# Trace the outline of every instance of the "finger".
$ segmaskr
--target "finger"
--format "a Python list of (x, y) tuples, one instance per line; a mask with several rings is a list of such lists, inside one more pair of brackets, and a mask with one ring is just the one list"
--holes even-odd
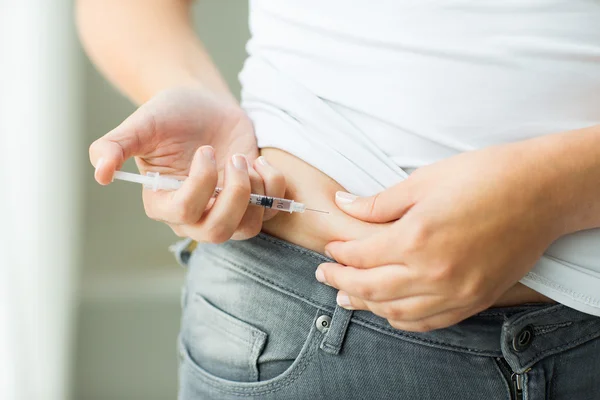
[(350, 265), (357, 268), (372, 268), (387, 264), (395, 264), (402, 263), (401, 242), (402, 238), (397, 234), (390, 234), (389, 229), (378, 233), (358, 239), (344, 242), (342, 241), (329, 242), (325, 247), (325, 251), (328, 255), (339, 263), (345, 265)]
[(318, 281), (325, 283), (347, 293), (352, 296), (368, 301), (381, 301), (395, 299), (413, 295), (419, 294), (424, 290), (415, 282), (416, 275), (414, 271), (404, 266), (396, 265), (387, 265), (376, 268), (365, 270), (337, 264), (333, 263), (322, 263), (317, 269), (315, 274)]
[(143, 192), (143, 200), (146, 213), (150, 218), (164, 221), (173, 224), (194, 224), (200, 220), (213, 195), (217, 180), (217, 173), (214, 155), (214, 149), (210, 146), (202, 146), (195, 153), (190, 166), (189, 175), (177, 191), (162, 191), (154, 192), (145, 188)]
[[(370, 302), (351, 296), (341, 290), (337, 296), (336, 301), (339, 306), (349, 310), (365, 310), (370, 311), (379, 316), (386, 319), (394, 328), (407, 331), (420, 332), (426, 332), (431, 330), (445, 328), (455, 324), (475, 313), (469, 313), (463, 308), (459, 308), (449, 309), (442, 307), (440, 312), (438, 307), (431, 307), (432, 303), (436, 305), (440, 304), (439, 298), (428, 297), (411, 297), (397, 301), (405, 303), (400, 309), (399, 318), (394, 320), (395, 314), (387, 309), (388, 305), (384, 303)], [(410, 316), (411, 303), (420, 306), (428, 311), (421, 314), (425, 317), (418, 318), (419, 311), (415, 313), (415, 317)]]
[(414, 332), (426, 332), (438, 329), (447, 328), (454, 325), (475, 314), (477, 312), (471, 312), (463, 308), (456, 308), (458, 309), (453, 309), (416, 321), (388, 320), (391, 326), (400, 330)]
[[(368, 307), (373, 313), (386, 319), (407, 322), (412, 322), (421, 320), (458, 307), (451, 307), (446, 298), (440, 295), (431, 294), (429, 295), (420, 295), (410, 296), (400, 299), (395, 299), (391, 301), (382, 301), (368, 302)], [(349, 296), (345, 299), (351, 307), (364, 300)]]
[(90, 162), (96, 167), (95, 178), (99, 183), (105, 185), (111, 183), (115, 171), (121, 168), (124, 162), (133, 155), (140, 155), (147, 151), (151, 150), (154, 141), (149, 140), (155, 133), (155, 126), (153, 118), (149, 117), (147, 112), (142, 109), (139, 109), (113, 130), (97, 140), (93, 142), (89, 149)]
[(340, 290), (337, 295), (336, 299), (336, 303), (340, 306), (346, 309), (351, 310), (370, 310), (369, 303), (361, 299), (356, 297), (350, 296), (344, 291)]
[[(260, 231), (262, 227), (263, 216), (265, 211), (263, 207), (250, 205), (247, 208), (245, 213), (242, 218), (239, 225), (230, 239), (237, 240), (244, 240), (256, 236)], [(248, 172), (250, 183), (251, 193), (263, 195), (265, 194), (264, 184), (262, 179), (258, 172), (248, 163)]]
[(202, 227), (203, 240), (213, 243), (221, 243), (230, 239), (240, 223), (247, 209), (251, 192), (251, 188), (248, 169), (248, 164), (245, 156), (241, 154), (235, 154), (226, 164), (223, 190), (219, 195), (211, 208), (203, 217), (199, 223)]
[[(283, 174), (268, 163), (264, 156), (261, 156), (256, 159), (254, 163), (254, 167), (261, 177), (264, 183), (265, 192), (266, 196), (282, 198), (285, 196), (286, 184), (285, 178)], [(277, 210), (273, 209), (265, 209), (263, 219), (263, 221), (270, 219), (277, 214)]]
[(175, 235), (181, 238), (185, 238), (188, 237), (188, 231), (185, 227), (188, 225), (171, 224), (167, 222), (163, 221), (161, 221), (166, 223), (171, 229)]
[(401, 218), (410, 208), (414, 204), (411, 189), (411, 185), (407, 180), (397, 184), (390, 188), (369, 197), (359, 197), (349, 193), (340, 191), (336, 192), (335, 201), (339, 208), (353, 217), (364, 221), (378, 223), (387, 222)]

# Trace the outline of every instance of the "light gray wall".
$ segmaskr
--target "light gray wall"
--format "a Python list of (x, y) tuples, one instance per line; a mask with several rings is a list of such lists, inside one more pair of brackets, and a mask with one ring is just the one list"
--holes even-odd
[[(119, 181), (104, 188), (93, 182), (93, 168), (87, 162), (84, 167), (87, 177), (85, 185), (84, 241), (75, 373), (75, 398), (79, 400), (147, 400), (176, 398), (176, 359), (175, 343), (179, 320), (179, 286), (182, 282), (184, 270), (176, 265), (167, 250), (168, 245), (177, 239), (168, 227), (148, 219), (144, 214), (139, 187)], [(240, 92), (237, 76), (245, 56), (244, 46), (248, 37), (247, 18), (247, 3), (243, 0), (203, 0), (194, 6), (195, 23), (200, 36), (235, 93)], [(134, 105), (115, 91), (86, 61), (85, 76), (85, 146), (116, 126), (134, 110)], [(129, 162), (125, 169), (135, 171), (133, 163)]]

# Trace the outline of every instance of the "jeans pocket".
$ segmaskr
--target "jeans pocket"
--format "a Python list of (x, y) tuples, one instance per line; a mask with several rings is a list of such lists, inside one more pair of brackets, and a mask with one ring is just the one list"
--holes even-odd
[(226, 313), (207, 301), (204, 297), (196, 293), (189, 301), (183, 320), (184, 328), (181, 339), (191, 360), (201, 368), (214, 375), (224, 379), (240, 382), (256, 382), (259, 376), (257, 362), (267, 340), (267, 334), (259, 329)]
[[(248, 371), (254, 372), (256, 364), (255, 354), (245, 348), (240, 354), (236, 351), (239, 341), (214, 330), (205, 330), (203, 334), (212, 335), (211, 341), (201, 340), (194, 343), (190, 341), (189, 327), (184, 326), (179, 338), (179, 350), (181, 361), (179, 374), (181, 399), (196, 398), (227, 398), (240, 396), (261, 398), (268, 394), (272, 396), (289, 387), (293, 383), (301, 385), (310, 383), (302, 382), (299, 378), (305, 375), (317, 357), (321, 337), (320, 333), (316, 328), (316, 319), (323, 313), (318, 310), (296, 357), (281, 373), (261, 381), (240, 380), (242, 375), (248, 377)], [(231, 366), (246, 372), (234, 374), (230, 371)], [(196, 307), (199, 303), (191, 300), (188, 307)], [(235, 323), (233, 329), (239, 329), (239, 325)], [(203, 326), (209, 321), (200, 321)], [(243, 359), (248, 362), (244, 368)], [(206, 301), (201, 307), (207, 304), (214, 308)], [(211, 350), (208, 346), (214, 346)]]

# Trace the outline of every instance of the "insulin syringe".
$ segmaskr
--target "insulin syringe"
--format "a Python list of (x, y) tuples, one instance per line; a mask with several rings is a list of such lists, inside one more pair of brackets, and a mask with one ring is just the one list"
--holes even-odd
[[(148, 172), (145, 176), (137, 174), (120, 171), (116, 171), (113, 178), (120, 180), (139, 183), (143, 184), (145, 188), (155, 191), (160, 190), (178, 190), (182, 185), (184, 181), (162, 176), (157, 172)], [(250, 194), (249, 204), (274, 209), (281, 211), (286, 211), (291, 213), (296, 212), (302, 213), (307, 210), (329, 214), (329, 212), (308, 208), (303, 204), (292, 200), (267, 196), (256, 194)], [(217, 197), (222, 190), (222, 188), (217, 187), (214, 192), (213, 197)]]

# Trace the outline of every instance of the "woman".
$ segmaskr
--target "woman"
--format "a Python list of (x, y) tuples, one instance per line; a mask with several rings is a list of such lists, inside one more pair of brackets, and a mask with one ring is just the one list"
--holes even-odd
[[(187, 179), (180, 191), (143, 193), (147, 216), (168, 223), (179, 236), (191, 238), (179, 247), (179, 256), (189, 267), (180, 340), (180, 398), (340, 398), (592, 399), (600, 390), (596, 375), (600, 370), (600, 255), (598, 251), (600, 219), (600, 156), (600, 30), (596, 28), (600, 9), (588, 0), (466, 3), (462, 1), (251, 1), (249, 55), (241, 75), (243, 90), (240, 108), (192, 30), (188, 1), (78, 1), (79, 32), (91, 58), (114, 83), (141, 106), (129, 119), (89, 148), (98, 183), (108, 184), (125, 159), (135, 156), (140, 172), (154, 171)], [(250, 192), (293, 199), (330, 213), (279, 214), (246, 205)], [(217, 183), (225, 188), (215, 202), (209, 197)]]

